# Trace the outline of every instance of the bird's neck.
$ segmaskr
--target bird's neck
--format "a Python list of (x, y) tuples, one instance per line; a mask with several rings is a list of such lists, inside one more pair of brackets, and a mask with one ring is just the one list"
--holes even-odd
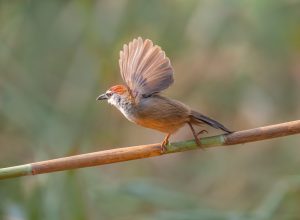
[(117, 108), (118, 108), (119, 112), (120, 110), (124, 116), (128, 119), (132, 121), (131, 115), (132, 116), (135, 109), (135, 104), (133, 100), (131, 99), (122, 99), (121, 97), (117, 96), (115, 96), (108, 100), (108, 102)]

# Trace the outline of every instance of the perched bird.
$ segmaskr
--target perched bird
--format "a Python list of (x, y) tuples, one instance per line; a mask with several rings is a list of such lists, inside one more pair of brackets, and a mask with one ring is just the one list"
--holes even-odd
[(198, 138), (199, 134), (207, 130), (197, 133), (192, 125), (199, 125), (208, 124), (214, 128), (223, 130), (227, 133), (231, 133), (231, 131), (218, 122), (192, 109), (186, 105), (176, 100), (165, 97), (160, 94), (161, 91), (167, 89), (173, 82), (173, 69), (169, 59), (158, 45), (153, 45), (152, 41), (148, 39), (144, 40), (139, 37), (123, 47), (123, 49), (120, 53), (119, 65), (122, 78), (125, 82), (125, 85), (114, 85), (103, 94), (97, 97), (97, 100), (108, 100), (108, 102), (118, 108), (127, 119), (141, 126), (157, 130), (167, 134), (161, 145), (162, 152), (165, 151), (170, 135), (186, 124), (188, 124), (192, 132), (198, 146), (202, 146)]

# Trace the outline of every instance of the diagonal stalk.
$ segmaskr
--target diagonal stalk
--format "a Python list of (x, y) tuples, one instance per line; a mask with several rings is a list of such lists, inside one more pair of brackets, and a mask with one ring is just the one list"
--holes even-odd
[[(166, 152), (161, 153), (161, 146), (159, 143), (155, 144), (135, 146), (113, 149), (78, 155), (43, 161), (22, 165), (4, 168), (0, 169), (0, 179), (6, 179), (14, 177), (47, 173), (66, 170), (81, 168), (113, 163), (151, 157), (172, 153), (198, 149), (199, 148), (193, 139), (192, 140), (184, 141), (172, 143), (166, 146)], [(224, 146), (233, 145), (257, 141), (291, 135), (300, 133), (300, 120), (273, 125), (235, 132), (231, 134), (218, 135), (216, 136), (201, 138), (201, 144), (203, 148), (207, 148), (217, 146)]]

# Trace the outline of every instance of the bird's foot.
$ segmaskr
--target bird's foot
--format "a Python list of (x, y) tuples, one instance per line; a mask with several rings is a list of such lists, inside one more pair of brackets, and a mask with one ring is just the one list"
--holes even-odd
[(161, 144), (161, 153), (165, 153), (167, 150), (166, 146), (169, 144), (169, 141), (165, 139), (164, 140)]
[(203, 147), (201, 143), (200, 139), (201, 138), (195, 137), (195, 141), (198, 147), (202, 148), (203, 150)]
[(208, 132), (205, 130), (201, 130), (200, 132), (196, 133), (191, 123), (188, 123), (189, 126), (192, 132), (196, 143), (198, 147), (202, 148), (203, 149), (202, 145), (200, 141), (200, 138), (198, 138), (198, 135), (204, 132)]
[(167, 151), (167, 147), (166, 147), (169, 143), (169, 138), (171, 134), (169, 132), (169, 135), (168, 133), (161, 144), (161, 153), (166, 153)]
[(199, 135), (204, 133), (208, 134), (208, 131), (204, 129), (200, 131), (197, 133), (197, 138), (195, 138), (195, 141), (197, 145), (198, 146), (202, 149), (204, 149), (201, 143), (200, 138), (199, 136), (198, 138)]

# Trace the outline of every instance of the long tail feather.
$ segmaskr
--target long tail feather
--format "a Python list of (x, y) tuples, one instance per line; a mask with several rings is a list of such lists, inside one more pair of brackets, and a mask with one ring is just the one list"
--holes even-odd
[(232, 133), (234, 131), (231, 131), (227, 128), (218, 122), (202, 114), (195, 111), (192, 111), (191, 114), (191, 121), (195, 123), (205, 123), (217, 129), (220, 129), (228, 133)]

